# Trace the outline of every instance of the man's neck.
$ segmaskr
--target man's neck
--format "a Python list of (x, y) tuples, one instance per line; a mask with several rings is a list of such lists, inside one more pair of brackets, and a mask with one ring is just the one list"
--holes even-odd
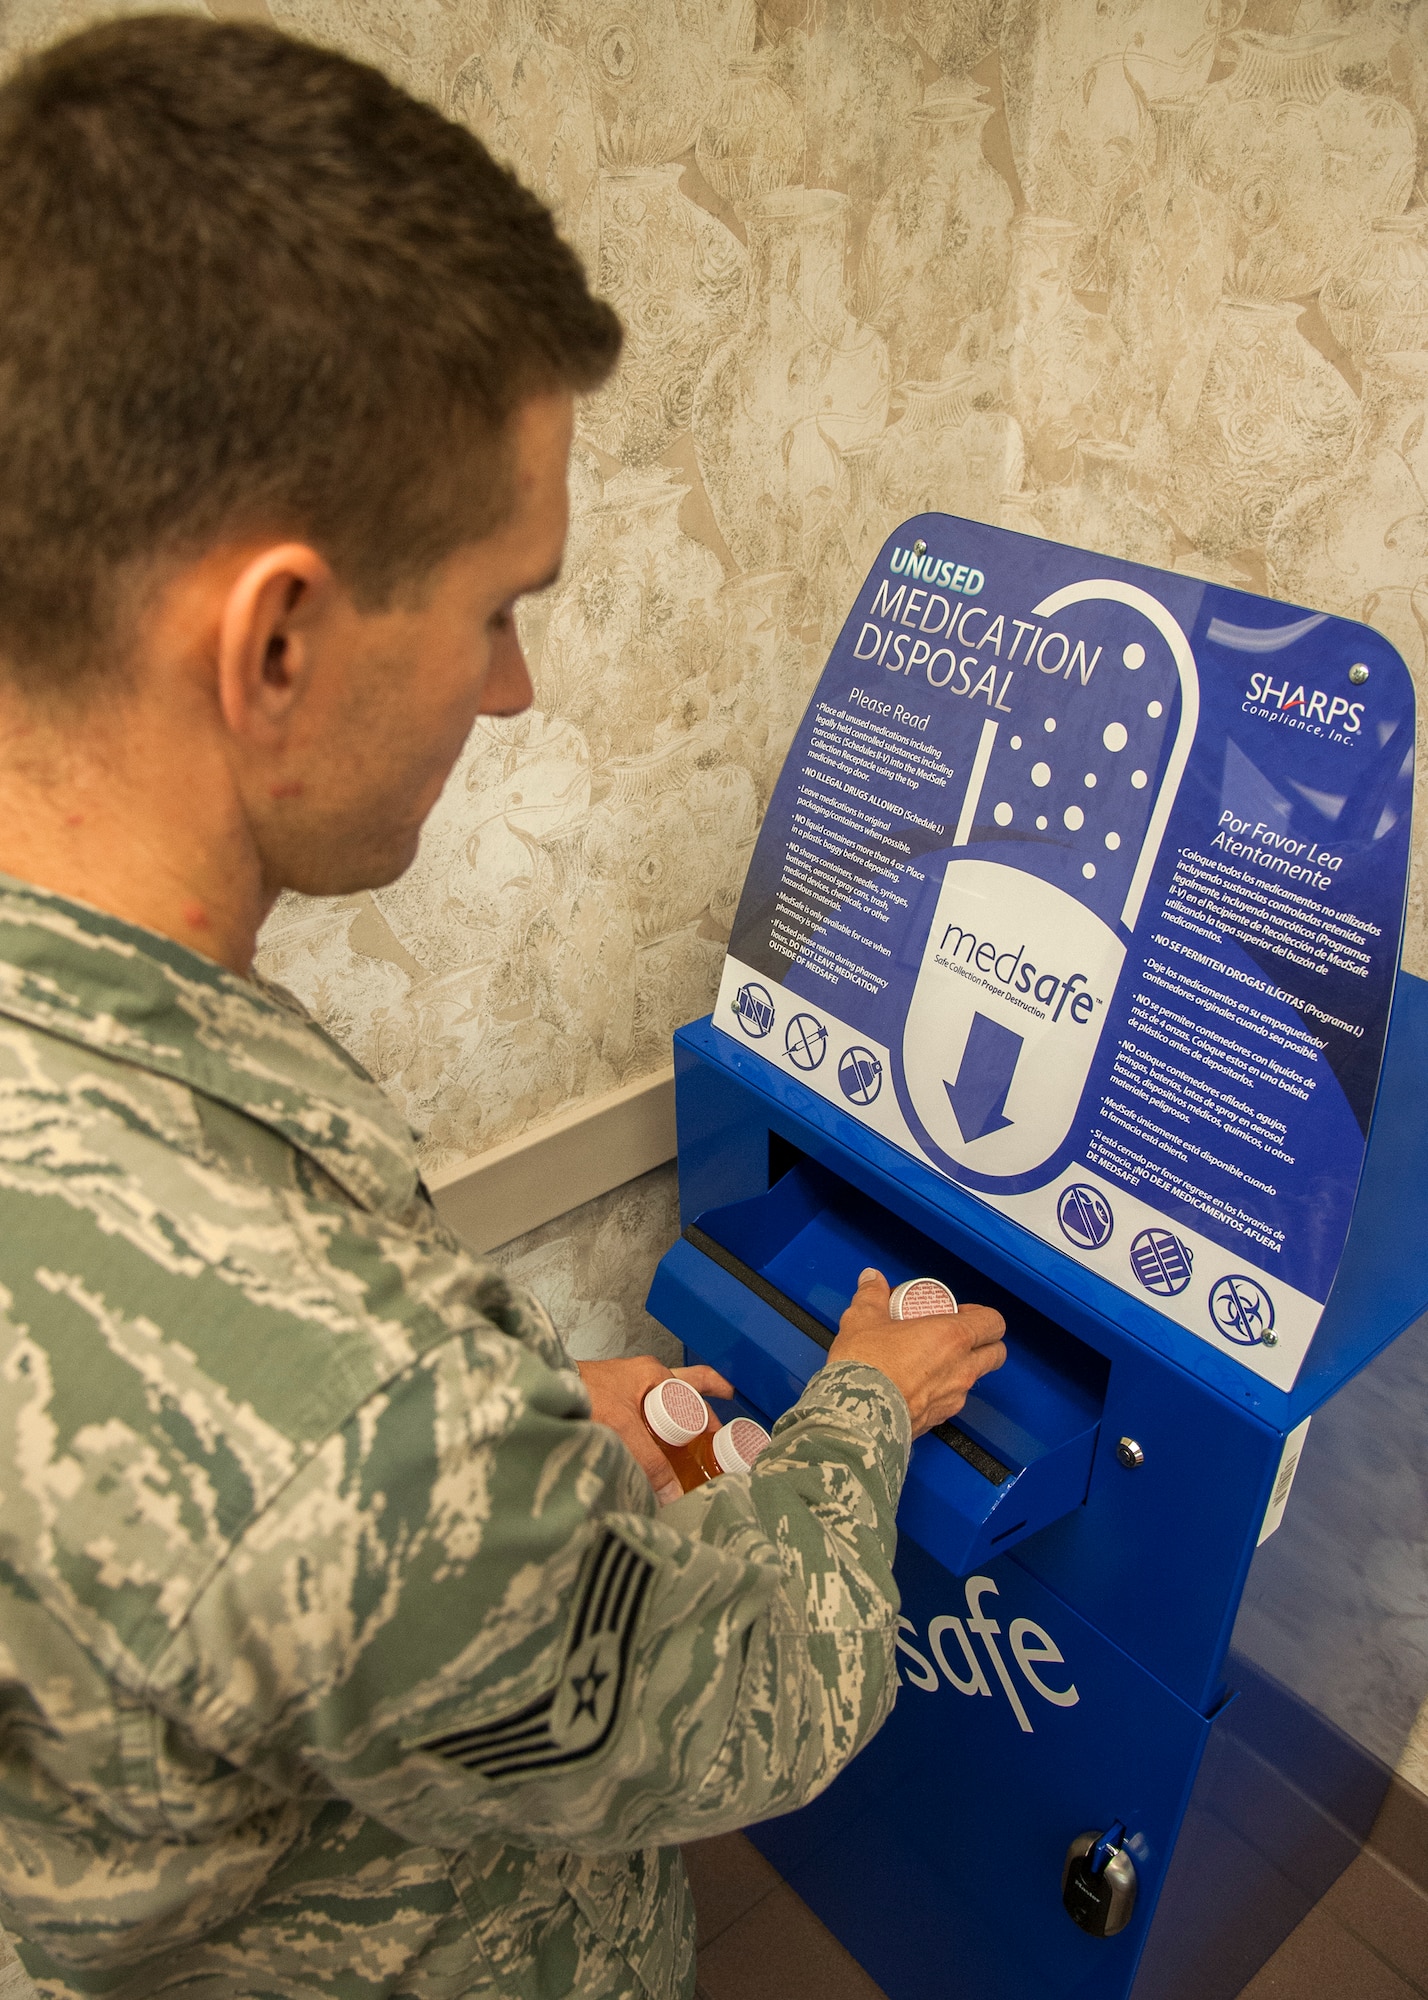
[(127, 716), (122, 726), (104, 727), (92, 718), (38, 721), (12, 697), (0, 696), (0, 871), (169, 937), (245, 977), (250, 969), (258, 932), (272, 902), (225, 766), (190, 734), (181, 747), (158, 718), (144, 728)]

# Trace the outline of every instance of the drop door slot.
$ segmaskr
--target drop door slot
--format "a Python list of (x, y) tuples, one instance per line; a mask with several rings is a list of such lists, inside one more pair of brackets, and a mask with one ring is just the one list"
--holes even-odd
[(705, 1211), (689, 1224), (656, 1275), (649, 1308), (702, 1359), (725, 1370), (753, 1403), (776, 1417), (821, 1364), (862, 1270), (872, 1264), (893, 1283), (923, 1274), (943, 1279), (959, 1299), (996, 1306), (1007, 1320), (1008, 1363), (981, 1381), (958, 1415), (916, 1444), (900, 1513), (901, 1526), (959, 1575), (1078, 1507), (1085, 1497), (1108, 1374), (1105, 1358), (977, 1270), (819, 1165), (786, 1149), (779, 1178), (757, 1197)]

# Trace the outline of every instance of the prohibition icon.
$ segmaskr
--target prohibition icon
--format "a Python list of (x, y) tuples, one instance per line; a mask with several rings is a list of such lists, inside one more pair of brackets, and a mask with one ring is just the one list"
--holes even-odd
[(1058, 1202), (1057, 1217), (1063, 1233), (1074, 1245), (1087, 1250), (1100, 1248), (1111, 1238), (1114, 1225), (1113, 1212), (1109, 1203), (1098, 1189), (1085, 1184), (1072, 1184), (1065, 1189)]
[(743, 1031), (752, 1038), (761, 1039), (767, 1036), (775, 1020), (775, 1010), (772, 997), (763, 985), (750, 981), (739, 987), (733, 1006), (734, 1015)]
[(1209, 1308), (1215, 1327), (1226, 1339), (1241, 1345), (1274, 1344), (1273, 1333), (1275, 1315), (1272, 1297), (1258, 1281), (1244, 1274), (1232, 1274), (1220, 1279), (1212, 1288), (1209, 1297)]
[(845, 1051), (838, 1064), (838, 1082), (843, 1093), (852, 1103), (867, 1106), (879, 1096), (883, 1075), (883, 1065), (873, 1051), (862, 1045), (853, 1045)]
[(1188, 1286), (1192, 1275), (1193, 1253), (1187, 1244), (1164, 1228), (1148, 1228), (1140, 1232), (1133, 1240), (1130, 1251), (1130, 1263), (1137, 1279), (1148, 1291), (1161, 1296), (1176, 1296)]
[(818, 1069), (827, 1051), (827, 1030), (817, 1018), (807, 1013), (798, 1013), (789, 1021), (785, 1035), (785, 1049), (790, 1060), (796, 1068), (808, 1072)]

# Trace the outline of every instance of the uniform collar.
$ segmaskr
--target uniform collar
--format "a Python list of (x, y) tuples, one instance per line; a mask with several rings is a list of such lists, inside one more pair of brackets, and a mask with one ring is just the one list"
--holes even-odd
[(281, 990), (239, 977), (170, 939), (0, 874), (0, 1015), (177, 1081), (267, 1126), (309, 1156), (364, 1209), (405, 1210), (419, 1185), (413, 1134), (375, 1083)]

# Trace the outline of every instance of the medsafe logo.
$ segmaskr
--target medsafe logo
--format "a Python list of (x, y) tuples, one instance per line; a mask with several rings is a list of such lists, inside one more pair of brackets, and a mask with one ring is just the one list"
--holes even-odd
[(935, 962), (958, 972), (964, 966), (973, 968), (1006, 994), (1020, 994), (1048, 1009), (1055, 1005), (1049, 1019), (1058, 1022), (1069, 999), (1069, 1016), (1079, 1025), (1089, 1020), (1095, 1007), (1105, 1003), (1088, 990), (1074, 991), (1088, 988), (1088, 975), (1080, 970), (1064, 976), (1058, 972), (1041, 971), (1026, 954), (1026, 944), (1004, 947), (989, 939), (981, 938), (959, 923), (949, 923), (944, 926)]
[(1048, 1177), (1074, 1123), (1125, 955), (1125, 945), (1101, 917), (1056, 886), (1016, 867), (955, 855), (948, 863), (903, 1027), (899, 1094), (916, 1138), (937, 1162), (978, 1177), (972, 1183), (981, 1188), (1032, 1174)]
[[(964, 1583), (968, 1616), (938, 1615), (929, 1622), (925, 1642), (937, 1667), (910, 1641), (919, 1637), (916, 1626), (906, 1616), (898, 1619), (897, 1649), (904, 1657), (899, 1676), (926, 1693), (939, 1692), (944, 1680), (962, 1695), (992, 1697), (993, 1690), (972, 1639), (979, 1639), (1002, 1691), (1023, 1733), (1035, 1733), (1020, 1691), (997, 1643), (1002, 1628), (981, 1609), (984, 1596), (1000, 1594), (994, 1580), (986, 1576), (972, 1576)], [(1006, 1631), (1007, 1650), (1028, 1687), (1045, 1702), (1062, 1709), (1076, 1705), (1081, 1698), (1075, 1684), (1054, 1688), (1042, 1678), (1039, 1668), (1064, 1665), (1064, 1656), (1048, 1633), (1029, 1618), (1015, 1618)]]

